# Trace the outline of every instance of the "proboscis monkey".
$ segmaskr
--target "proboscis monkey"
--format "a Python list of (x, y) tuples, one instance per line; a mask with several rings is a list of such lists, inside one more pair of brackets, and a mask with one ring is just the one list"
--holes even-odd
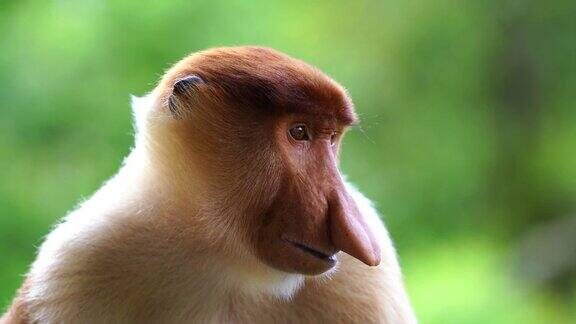
[(402, 282), (402, 278), (393, 246), (385, 229), (370, 201), (344, 180), (338, 169), (338, 158), (342, 136), (357, 119), (351, 100), (341, 86), (314, 67), (272, 49), (256, 47), (235, 47), (206, 50), (185, 58), (168, 71), (154, 90), (143, 98), (133, 98), (136, 133), (134, 147), (118, 173), (53, 230), (42, 245), (22, 287), (1, 323), (414, 323), (415, 319)]

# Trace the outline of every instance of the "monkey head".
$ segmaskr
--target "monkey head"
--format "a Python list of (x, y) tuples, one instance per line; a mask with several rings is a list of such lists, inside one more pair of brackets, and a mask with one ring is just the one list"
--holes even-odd
[(357, 121), (351, 100), (341, 86), (312, 66), (271, 49), (255, 47), (237, 47), (213, 49), (191, 55), (170, 69), (155, 90), (158, 110), (149, 120), (149, 147), (155, 147), (156, 155), (163, 156), (161, 168), (165, 168), (169, 185), (188, 193), (201, 218), (220, 235), (213, 241), (228, 241), (227, 251), (244, 248), (266, 265), (285, 272), (313, 275), (324, 273), (337, 265), (340, 250), (371, 266), (380, 264), (380, 250), (375, 238), (346, 189), (337, 165), (341, 140), (348, 127)]

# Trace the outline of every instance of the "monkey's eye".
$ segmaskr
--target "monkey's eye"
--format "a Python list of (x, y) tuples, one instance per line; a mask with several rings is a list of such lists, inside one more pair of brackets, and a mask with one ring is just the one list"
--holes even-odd
[(294, 139), (298, 141), (304, 141), (309, 140), (309, 138), (307, 130), (305, 126), (303, 125), (298, 125), (293, 127), (289, 130), (290, 136)]

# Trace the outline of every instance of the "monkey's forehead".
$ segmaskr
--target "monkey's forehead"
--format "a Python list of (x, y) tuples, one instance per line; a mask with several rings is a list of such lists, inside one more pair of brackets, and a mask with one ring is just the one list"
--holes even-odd
[(227, 100), (247, 106), (256, 107), (282, 113), (287, 112), (320, 114), (333, 116), (346, 124), (354, 124), (357, 120), (352, 102), (343, 87), (316, 68), (304, 62), (272, 49), (261, 47), (245, 46), (237, 47), (215, 48), (193, 54), (180, 61), (166, 73), (159, 86), (166, 94), (170, 93), (176, 81), (190, 75), (197, 75), (203, 79), (212, 96), (217, 96), (219, 100)]

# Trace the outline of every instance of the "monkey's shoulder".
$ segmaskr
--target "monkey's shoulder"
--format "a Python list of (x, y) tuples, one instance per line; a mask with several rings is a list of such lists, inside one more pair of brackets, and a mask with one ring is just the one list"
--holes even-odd
[[(125, 321), (136, 317), (134, 305), (142, 305), (147, 303), (146, 296), (157, 294), (162, 277), (171, 278), (167, 271), (166, 259), (174, 257), (165, 251), (178, 251), (174, 249), (164, 249), (163, 245), (174, 244), (161, 239), (162, 233), (128, 217), (123, 218), (116, 215), (87, 213), (81, 208), (68, 216), (49, 234), (39, 250), (38, 256), (32, 266), (27, 279), (28, 285), (24, 297), (31, 318), (40, 322), (69, 322), (73, 319), (89, 324), (91, 319), (99, 323)], [(181, 278), (173, 278), (175, 282)]]

